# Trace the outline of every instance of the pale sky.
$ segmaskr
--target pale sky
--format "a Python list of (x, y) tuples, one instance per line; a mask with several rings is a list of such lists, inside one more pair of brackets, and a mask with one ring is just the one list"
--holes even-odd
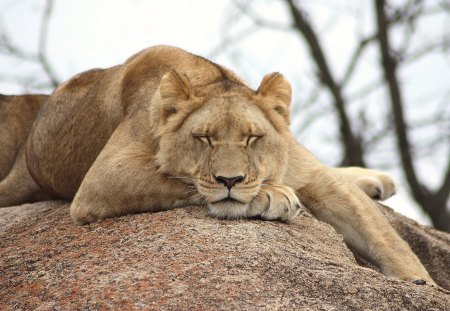
[[(79, 72), (96, 67), (107, 67), (122, 63), (131, 55), (149, 46), (160, 44), (174, 45), (209, 58), (232, 69), (256, 88), (265, 73), (280, 71), (291, 81), (294, 91), (293, 107), (298, 109), (311, 92), (314, 68), (301, 38), (298, 34), (271, 29), (265, 30), (255, 30), (248, 18), (238, 17), (236, 8), (230, 1), (188, 0), (56, 0), (50, 24), (47, 53), (59, 78), (64, 80)], [(374, 31), (371, 1), (348, 1), (305, 1), (305, 6), (311, 14), (311, 18), (320, 33), (322, 42), (330, 59), (333, 72), (340, 78), (355, 46), (354, 36), (364, 36)], [(401, 81), (405, 86), (405, 96), (410, 103), (406, 114), (411, 120), (427, 114), (430, 106), (442, 104), (442, 99), (429, 102), (429, 98), (444, 98), (449, 91), (450, 71), (450, 57), (434, 56), (423, 59), (401, 72)], [(38, 43), (37, 36), (43, 4), (43, 0), (0, 0), (1, 29), (9, 33), (15, 44), (35, 52)], [(335, 164), (339, 157), (339, 149), (329, 141), (336, 137), (337, 126), (333, 114), (324, 113), (320, 121), (314, 123), (307, 132), (298, 134), (297, 138), (327, 164)], [(380, 77), (378, 70), (378, 46), (373, 46), (366, 50), (364, 61), (358, 67), (357, 78), (352, 80), (345, 96), (351, 97), (355, 91)], [(408, 196), (399, 171), (395, 167), (389, 170), (400, 182), (400, 193), (387, 203), (404, 214), (425, 224), (430, 222)], [(437, 184), (442, 173), (440, 164), (446, 160), (447, 150), (443, 149), (426, 157), (421, 163), (421, 172), (429, 184)], [(259, 1), (255, 14), (280, 25), (288, 25), (289, 18), (285, 7), (274, 1)], [(384, 104), (388, 99), (383, 91), (378, 91), (364, 101), (356, 101), (350, 110), (350, 114), (357, 114), (362, 107), (371, 115), (387, 114), (387, 109)], [(410, 44), (418, 46), (430, 40), (437, 30), (450, 26), (448, 19), (435, 18), (420, 27), (418, 37)], [(0, 56), (1, 73), (39, 74), (40, 69), (17, 60)], [(368, 160), (373, 168), (382, 168), (385, 159), (392, 156), (392, 141), (387, 140), (376, 149), (376, 154)], [(23, 93), (23, 88), (12, 77), (0, 80), (0, 93), (7, 94)], [(219, 46), (226, 36), (238, 36), (245, 32), (250, 32), (248, 36), (223, 49)], [(311, 110), (319, 112), (329, 106), (330, 99), (324, 92)], [(436, 128), (413, 133), (413, 139), (431, 139), (435, 134)], [(301, 110), (293, 117), (293, 131), (297, 133), (304, 121)], [(401, 42), (402, 33), (396, 30), (394, 34), (395, 43)]]

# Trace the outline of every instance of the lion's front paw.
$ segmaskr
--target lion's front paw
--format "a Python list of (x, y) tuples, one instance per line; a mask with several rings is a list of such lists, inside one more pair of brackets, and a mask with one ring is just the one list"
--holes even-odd
[(373, 199), (382, 201), (387, 199), (396, 193), (396, 186), (394, 181), (392, 177), (386, 174), (379, 172), (375, 171), (373, 175), (364, 176), (360, 177), (357, 183), (360, 188), (370, 197)]
[(259, 216), (267, 220), (275, 220), (288, 221), (297, 216), (301, 209), (303, 207), (295, 193), (292, 189), (286, 186), (276, 185), (270, 185), (261, 189), (258, 195), (253, 200), (250, 205), (250, 216)]

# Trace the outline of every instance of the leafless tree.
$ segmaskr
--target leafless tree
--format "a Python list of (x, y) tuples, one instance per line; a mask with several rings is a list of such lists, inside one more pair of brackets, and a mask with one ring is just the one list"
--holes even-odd
[[(49, 37), (49, 26), (54, 5), (54, 0), (45, 0), (42, 14), (41, 23), (37, 34), (38, 38), (38, 47), (33, 51), (29, 51), (20, 46), (15, 44), (13, 38), (9, 35), (8, 31), (0, 17), (0, 25), (3, 25), (0, 29), (0, 54), (4, 57), (14, 58), (29, 63), (36, 65), (40, 68), (40, 74), (35, 74), (15, 75), (6, 77), (9, 80), (17, 80), (25, 87), (31, 84), (31, 88), (45, 90), (52, 89), (60, 83), (60, 79), (58, 77), (47, 56), (47, 44)], [(0, 71), (0, 77), (5, 74)]]
[[(445, 172), (441, 184), (435, 189), (430, 189), (418, 175), (415, 154), (420, 147), (420, 143), (413, 144), (409, 138), (412, 131), (422, 125), (439, 122), (443, 124), (443, 132), (438, 135), (435, 142), (431, 142), (426, 146), (429, 151), (442, 148), (442, 144), (450, 145), (450, 137), (448, 125), (448, 106), (445, 102), (434, 118), (412, 124), (405, 118), (404, 111), (407, 106), (403, 94), (402, 86), (397, 76), (400, 68), (416, 61), (422, 57), (437, 50), (448, 51), (450, 44), (450, 33), (445, 33), (440, 40), (426, 44), (412, 51), (410, 45), (418, 20), (433, 14), (439, 14), (446, 10), (448, 15), (450, 5), (448, 1), (436, 1), (434, 6), (426, 6), (424, 0), (409, 0), (395, 6), (385, 2), (385, 0), (374, 0), (374, 15), (376, 23), (375, 32), (358, 39), (358, 43), (341, 78), (333, 74), (330, 68), (330, 61), (327, 57), (320, 39), (320, 33), (316, 30), (302, 1), (288, 0), (278, 0), (286, 6), (291, 18), (290, 30), (301, 37), (309, 53), (315, 68), (317, 85), (311, 97), (316, 99), (321, 88), (327, 90), (332, 100), (330, 107), (339, 123), (339, 139), (343, 152), (341, 165), (365, 166), (373, 145), (388, 136), (395, 138), (397, 149), (397, 154), (404, 175), (413, 197), (430, 217), (435, 227), (442, 230), (450, 231), (449, 195), (450, 191), (450, 153), (446, 165), (442, 168)], [(384, 124), (379, 132), (366, 132), (368, 120), (364, 116), (364, 111), (357, 117), (349, 115), (349, 111), (352, 100), (366, 96), (374, 90), (383, 88), (389, 95), (391, 113), (382, 121)], [(346, 97), (344, 91), (353, 76), (366, 48), (372, 45), (379, 46), (380, 64), (380, 76), (358, 94)], [(252, 20), (256, 26), (282, 29), (281, 25), (275, 25), (273, 20), (267, 21), (261, 16), (257, 15), (253, 6), (257, 2), (233, 0), (241, 13)], [(400, 46), (394, 48), (390, 41), (392, 29), (400, 25), (406, 29)], [(320, 117), (321, 113), (310, 118)]]
[[(389, 23), (390, 19), (387, 12), (385, 0), (375, 0), (376, 18), (378, 29), (378, 38), (383, 70), (389, 91), (391, 103), (391, 107), (394, 117), (395, 134), (397, 140), (398, 152), (400, 156), (403, 170), (414, 198), (430, 216), (435, 226), (440, 229), (450, 231), (450, 212), (447, 208), (450, 190), (450, 153), (448, 156), (448, 163), (445, 168), (445, 172), (443, 180), (440, 186), (437, 190), (432, 190), (419, 180), (413, 159), (412, 146), (408, 133), (408, 126), (404, 114), (404, 109), (405, 105), (397, 75), (399, 62), (390, 43), (389, 36)], [(419, 6), (419, 9), (412, 8), (419, 11), (421, 1), (412, 1), (411, 6)], [(406, 11), (401, 14), (408, 15), (408, 11)], [(412, 10), (408, 6), (407, 10)]]

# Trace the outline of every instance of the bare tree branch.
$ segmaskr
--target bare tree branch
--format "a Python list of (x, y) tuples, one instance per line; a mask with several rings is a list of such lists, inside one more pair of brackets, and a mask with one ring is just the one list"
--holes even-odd
[(377, 21), (380, 51), (382, 58), (382, 68), (387, 82), (391, 100), (391, 104), (394, 117), (395, 132), (396, 134), (398, 151), (401, 159), (401, 163), (413, 196), (430, 215), (436, 228), (446, 230), (450, 230), (450, 214), (446, 209), (446, 203), (450, 190), (450, 159), (445, 175), (443, 184), (438, 192), (432, 193), (425, 185), (421, 184), (417, 177), (416, 170), (412, 157), (412, 150), (408, 134), (408, 127), (404, 115), (403, 106), (404, 104), (397, 77), (397, 62), (392, 55), (392, 50), (390, 45), (385, 0), (375, 0), (376, 18)]
[(376, 0), (376, 9), (378, 32), (380, 46), (380, 50), (382, 57), (382, 66), (389, 88), (397, 138), (398, 142), (398, 149), (401, 156), (403, 168), (414, 195), (419, 196), (423, 201), (424, 191), (418, 180), (413, 162), (411, 152), (411, 147), (406, 128), (407, 127), (403, 110), (403, 101), (397, 78), (397, 63), (391, 53), (392, 50), (390, 46), (387, 27), (387, 19), (385, 11), (385, 0)]
[(361, 40), (360, 41), (357, 47), (350, 58), (350, 61), (348, 66), (340, 83), (342, 87), (346, 85), (352, 76), (356, 67), (356, 66), (360, 59), (366, 47), (371, 43), (376, 40), (377, 36), (373, 35), (368, 37)]
[(17, 58), (19, 58), (23, 60), (35, 62), (37, 61), (37, 57), (14, 45), (9, 37), (6, 32), (5, 33), (4, 31), (0, 33), (0, 51), (1, 53), (9, 56), (13, 56)]
[(374, 148), (378, 143), (387, 137), (388, 137), (389, 133), (391, 133), (393, 129), (391, 125), (391, 122), (386, 122), (387, 124), (382, 127), (380, 131), (374, 133), (368, 138), (362, 142), (365, 149), (365, 150), (369, 150)]
[[(326, 112), (322, 109), (308, 109), (315, 107), (324, 87), (332, 96), (334, 109), (340, 124), (340, 135), (345, 154), (345, 165), (362, 165), (364, 154), (369, 152), (376, 145), (379, 153), (380, 143), (392, 136), (396, 137), (399, 160), (414, 198), (431, 217), (434, 224), (439, 229), (450, 230), (450, 214), (445, 209), (450, 190), (450, 162), (446, 168), (441, 187), (434, 191), (423, 185), (417, 174), (416, 162), (440, 146), (447, 140), (450, 145), (450, 134), (446, 134), (450, 128), (442, 129), (443, 135), (438, 135), (430, 142), (412, 145), (409, 137), (411, 131), (430, 126), (441, 127), (448, 121), (446, 109), (434, 109), (438, 113), (421, 120), (415, 120), (410, 127), (404, 115), (405, 103), (397, 76), (400, 66), (412, 64), (420, 58), (440, 50), (444, 53), (450, 49), (450, 38), (447, 33), (439, 40), (433, 39), (427, 43), (422, 42), (422, 46), (413, 48), (423, 18), (438, 14), (442, 16), (443, 8), (450, 12), (450, 2), (442, 1), (431, 4), (423, 0), (409, 0), (399, 3), (374, 0), (377, 11), (376, 18), (377, 30), (372, 34), (359, 38), (340, 79), (336, 79), (332, 72), (316, 31), (313, 27), (299, 1), (293, 0), (284, 0), (292, 17), (292, 29), (303, 37), (315, 66), (318, 82), (314, 81), (316, 86), (302, 104), (296, 106), (297, 112), (300, 107), (303, 115), (307, 109), (307, 117), (302, 120), (303, 126), (296, 124), (295, 129), (302, 132)], [(363, 54), (372, 43), (379, 43), (382, 58), (381, 67), (384, 77), (377, 77), (357, 91), (344, 98), (344, 89), (355, 75), (358, 65), (367, 57)], [(392, 113), (387, 114), (381, 123), (378, 119), (376, 124), (367, 118), (363, 112), (358, 117), (348, 115), (348, 110), (352, 109), (350, 103), (363, 99), (384, 85), (389, 92)], [(249, 1), (244, 3), (237, 0), (233, 0), (238, 9), (253, 21), (254, 25), (268, 28), (266, 21), (252, 12)], [(389, 41), (389, 30), (394, 29), (400, 31), (401, 37), (397, 38), (395, 50)], [(419, 150), (421, 156), (414, 159), (414, 154)], [(390, 164), (397, 159), (389, 159)], [(360, 138), (356, 133), (362, 133)]]
[(321, 82), (328, 88), (333, 97), (335, 106), (340, 124), (340, 132), (343, 142), (344, 140), (345, 156), (343, 163), (348, 165), (365, 166), (361, 144), (352, 131), (349, 118), (346, 110), (341, 88), (333, 77), (323, 51), (316, 34), (307, 20), (303, 11), (294, 4), (293, 0), (285, 0), (289, 8), (294, 21), (295, 26), (303, 36), (310, 50), (311, 55), (315, 61), (319, 74)]
[[(10, 57), (16, 58), (23, 61), (33, 63), (39, 65), (42, 69), (47, 81), (37, 83), (36, 77), (30, 77), (25, 79), (23, 76), (13, 80), (22, 81), (22, 85), (27, 87), (33, 85), (42, 88), (56, 87), (60, 82), (54, 70), (49, 61), (47, 54), (47, 45), (49, 26), (54, 3), (54, 0), (46, 0), (40, 27), (38, 34), (38, 45), (36, 53), (30, 52), (13, 43), (4, 26), (0, 30), (0, 54)], [(35, 81), (32, 83), (29, 81)]]
[(266, 20), (262, 18), (249, 9), (248, 11), (248, 7), (244, 5), (239, 1), (235, 0), (231, 0), (237, 8), (246, 16), (252, 20), (255, 25), (262, 27), (269, 28), (275, 30), (279, 30), (283, 31), (292, 30), (292, 26), (288, 25), (285, 25)]
[(321, 109), (321, 110), (308, 114), (307, 118), (304, 118), (302, 123), (300, 127), (297, 129), (296, 134), (300, 134), (302, 133), (313, 124), (325, 115), (326, 115), (331, 112), (330, 111), (325, 109)]
[(439, 6), (440, 8), (449, 12), (450, 12), (450, 2), (447, 0), (443, 0), (439, 2)]
[(322, 89), (320, 85), (318, 86), (317, 86), (312, 90), (307, 98), (301, 103), (301, 107), (303, 111), (307, 109), (309, 109), (316, 104), (317, 100), (318, 100)]
[(449, 151), (448, 158), (449, 160), (447, 165), (446, 172), (444, 175), (442, 185), (440, 189), (438, 190), (437, 195), (441, 197), (444, 202), (448, 200), (450, 193), (450, 153)]
[(216, 58), (226, 50), (230, 45), (234, 45), (238, 42), (246, 38), (259, 30), (258, 26), (253, 25), (250, 27), (248, 27), (239, 33), (229, 37), (223, 38), (225, 39), (221, 41), (219, 45), (214, 48), (210, 53), (209, 51), (208, 58), (212, 59)]
[(48, 76), (53, 87), (56, 87), (59, 83), (59, 79), (57, 78), (55, 73), (50, 65), (49, 61), (46, 55), (46, 51), (48, 35), (48, 31), (49, 27), (50, 17), (52, 13), (54, 2), (54, 0), (47, 0), (40, 31), (40, 36), (38, 54), (38, 58), (44, 70)]
[(361, 99), (366, 97), (384, 85), (384, 81), (383, 78), (378, 78), (368, 83), (354, 92), (348, 96), (348, 100), (351, 102)]
[[(349, 65), (348, 65), (346, 70), (340, 83), (341, 87), (344, 87), (348, 82), (352, 76), (358, 62), (367, 46), (374, 42), (378, 39), (378, 33), (373, 34), (361, 39), (358, 44), (350, 59)], [(419, 9), (416, 8), (412, 13), (405, 14), (405, 11), (411, 11), (411, 9), (397, 10), (395, 15), (394, 15), (389, 19), (385, 20), (388, 26), (393, 26), (404, 20), (406, 15), (408, 21), (409, 27), (409, 35), (404, 37), (403, 47), (401, 50), (407, 51), (406, 50), (409, 45), (412, 36), (411, 33), (412, 33), (411, 28), (413, 28), (418, 18), (420, 13), (423, 13), (423, 9), (422, 7)]]
[(450, 49), (450, 38), (445, 38), (445, 39), (426, 45), (416, 50), (409, 53), (405, 53), (404, 57), (404, 63), (412, 63), (425, 56), (426, 56), (435, 51), (441, 49), (444, 51)]

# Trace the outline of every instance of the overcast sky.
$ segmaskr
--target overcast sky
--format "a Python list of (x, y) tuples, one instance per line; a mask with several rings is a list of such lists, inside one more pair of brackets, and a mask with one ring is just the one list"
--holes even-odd
[[(234, 70), (256, 88), (264, 74), (275, 71), (283, 72), (292, 83), (294, 91), (294, 108), (306, 97), (313, 84), (314, 68), (298, 34), (273, 30), (255, 30), (248, 18), (239, 17), (237, 9), (230, 1), (190, 0), (56, 0), (49, 27), (47, 55), (60, 80), (64, 80), (81, 71), (97, 67), (109, 67), (123, 62), (131, 55), (149, 46), (163, 44), (178, 46), (191, 52), (205, 56)], [(320, 32), (322, 41), (332, 62), (332, 69), (339, 77), (356, 44), (353, 38), (374, 32), (371, 1), (330, 1), (303, 1)], [(406, 98), (413, 103), (407, 112), (411, 118), (427, 114), (421, 102), (440, 91), (443, 98), (450, 80), (449, 57), (434, 56), (426, 58), (411, 68), (402, 71), (402, 83), (407, 84)], [(38, 44), (38, 33), (44, 2), (40, 0), (0, 0), (1, 29), (11, 36), (15, 44), (31, 52), (35, 51)], [(12, 77), (0, 80), (0, 93), (7, 94), (23, 93), (23, 87), (12, 78), (16, 74), (40, 74), (39, 68), (13, 58), (0, 56), (0, 69)], [(358, 68), (358, 78), (351, 82), (348, 96), (379, 76), (377, 71), (378, 51), (375, 45), (366, 51), (367, 59)], [(336, 146), (309, 133), (297, 137), (327, 164), (335, 164), (340, 153)], [(255, 14), (282, 26), (288, 24), (289, 18), (285, 7), (273, 1), (259, 1)], [(426, 224), (430, 222), (405, 194), (405, 187), (401, 185), (400, 194), (388, 202), (403, 213)], [(434, 154), (422, 166), (428, 182), (437, 184), (441, 175), (439, 163), (445, 161), (446, 150), (442, 150), (442, 154)], [(448, 20), (436, 18), (421, 28), (416, 40), (411, 44), (419, 44), (427, 41), (441, 28), (450, 26)], [(336, 137), (336, 123), (333, 115), (324, 115), (321, 121), (314, 124), (312, 129), (331, 139)], [(379, 92), (365, 102), (357, 105), (367, 105), (366, 110), (374, 114), (384, 113), (382, 106), (375, 103), (388, 100), (383, 92)], [(376, 166), (386, 157), (391, 156), (392, 149), (381, 146), (377, 157), (369, 160)], [(236, 39), (244, 33), (250, 34), (228, 47), (221, 44), (227, 36)], [(294, 117), (293, 130), (297, 132), (303, 121), (301, 111)], [(314, 109), (320, 110), (323, 105), (329, 104), (329, 99), (325, 94)], [(435, 133), (431, 130), (419, 133), (417, 139), (427, 139)], [(401, 33), (394, 33), (394, 40), (401, 41)], [(390, 172), (400, 179), (400, 172), (394, 169)], [(437, 105), (443, 101), (432, 101), (426, 105)]]

